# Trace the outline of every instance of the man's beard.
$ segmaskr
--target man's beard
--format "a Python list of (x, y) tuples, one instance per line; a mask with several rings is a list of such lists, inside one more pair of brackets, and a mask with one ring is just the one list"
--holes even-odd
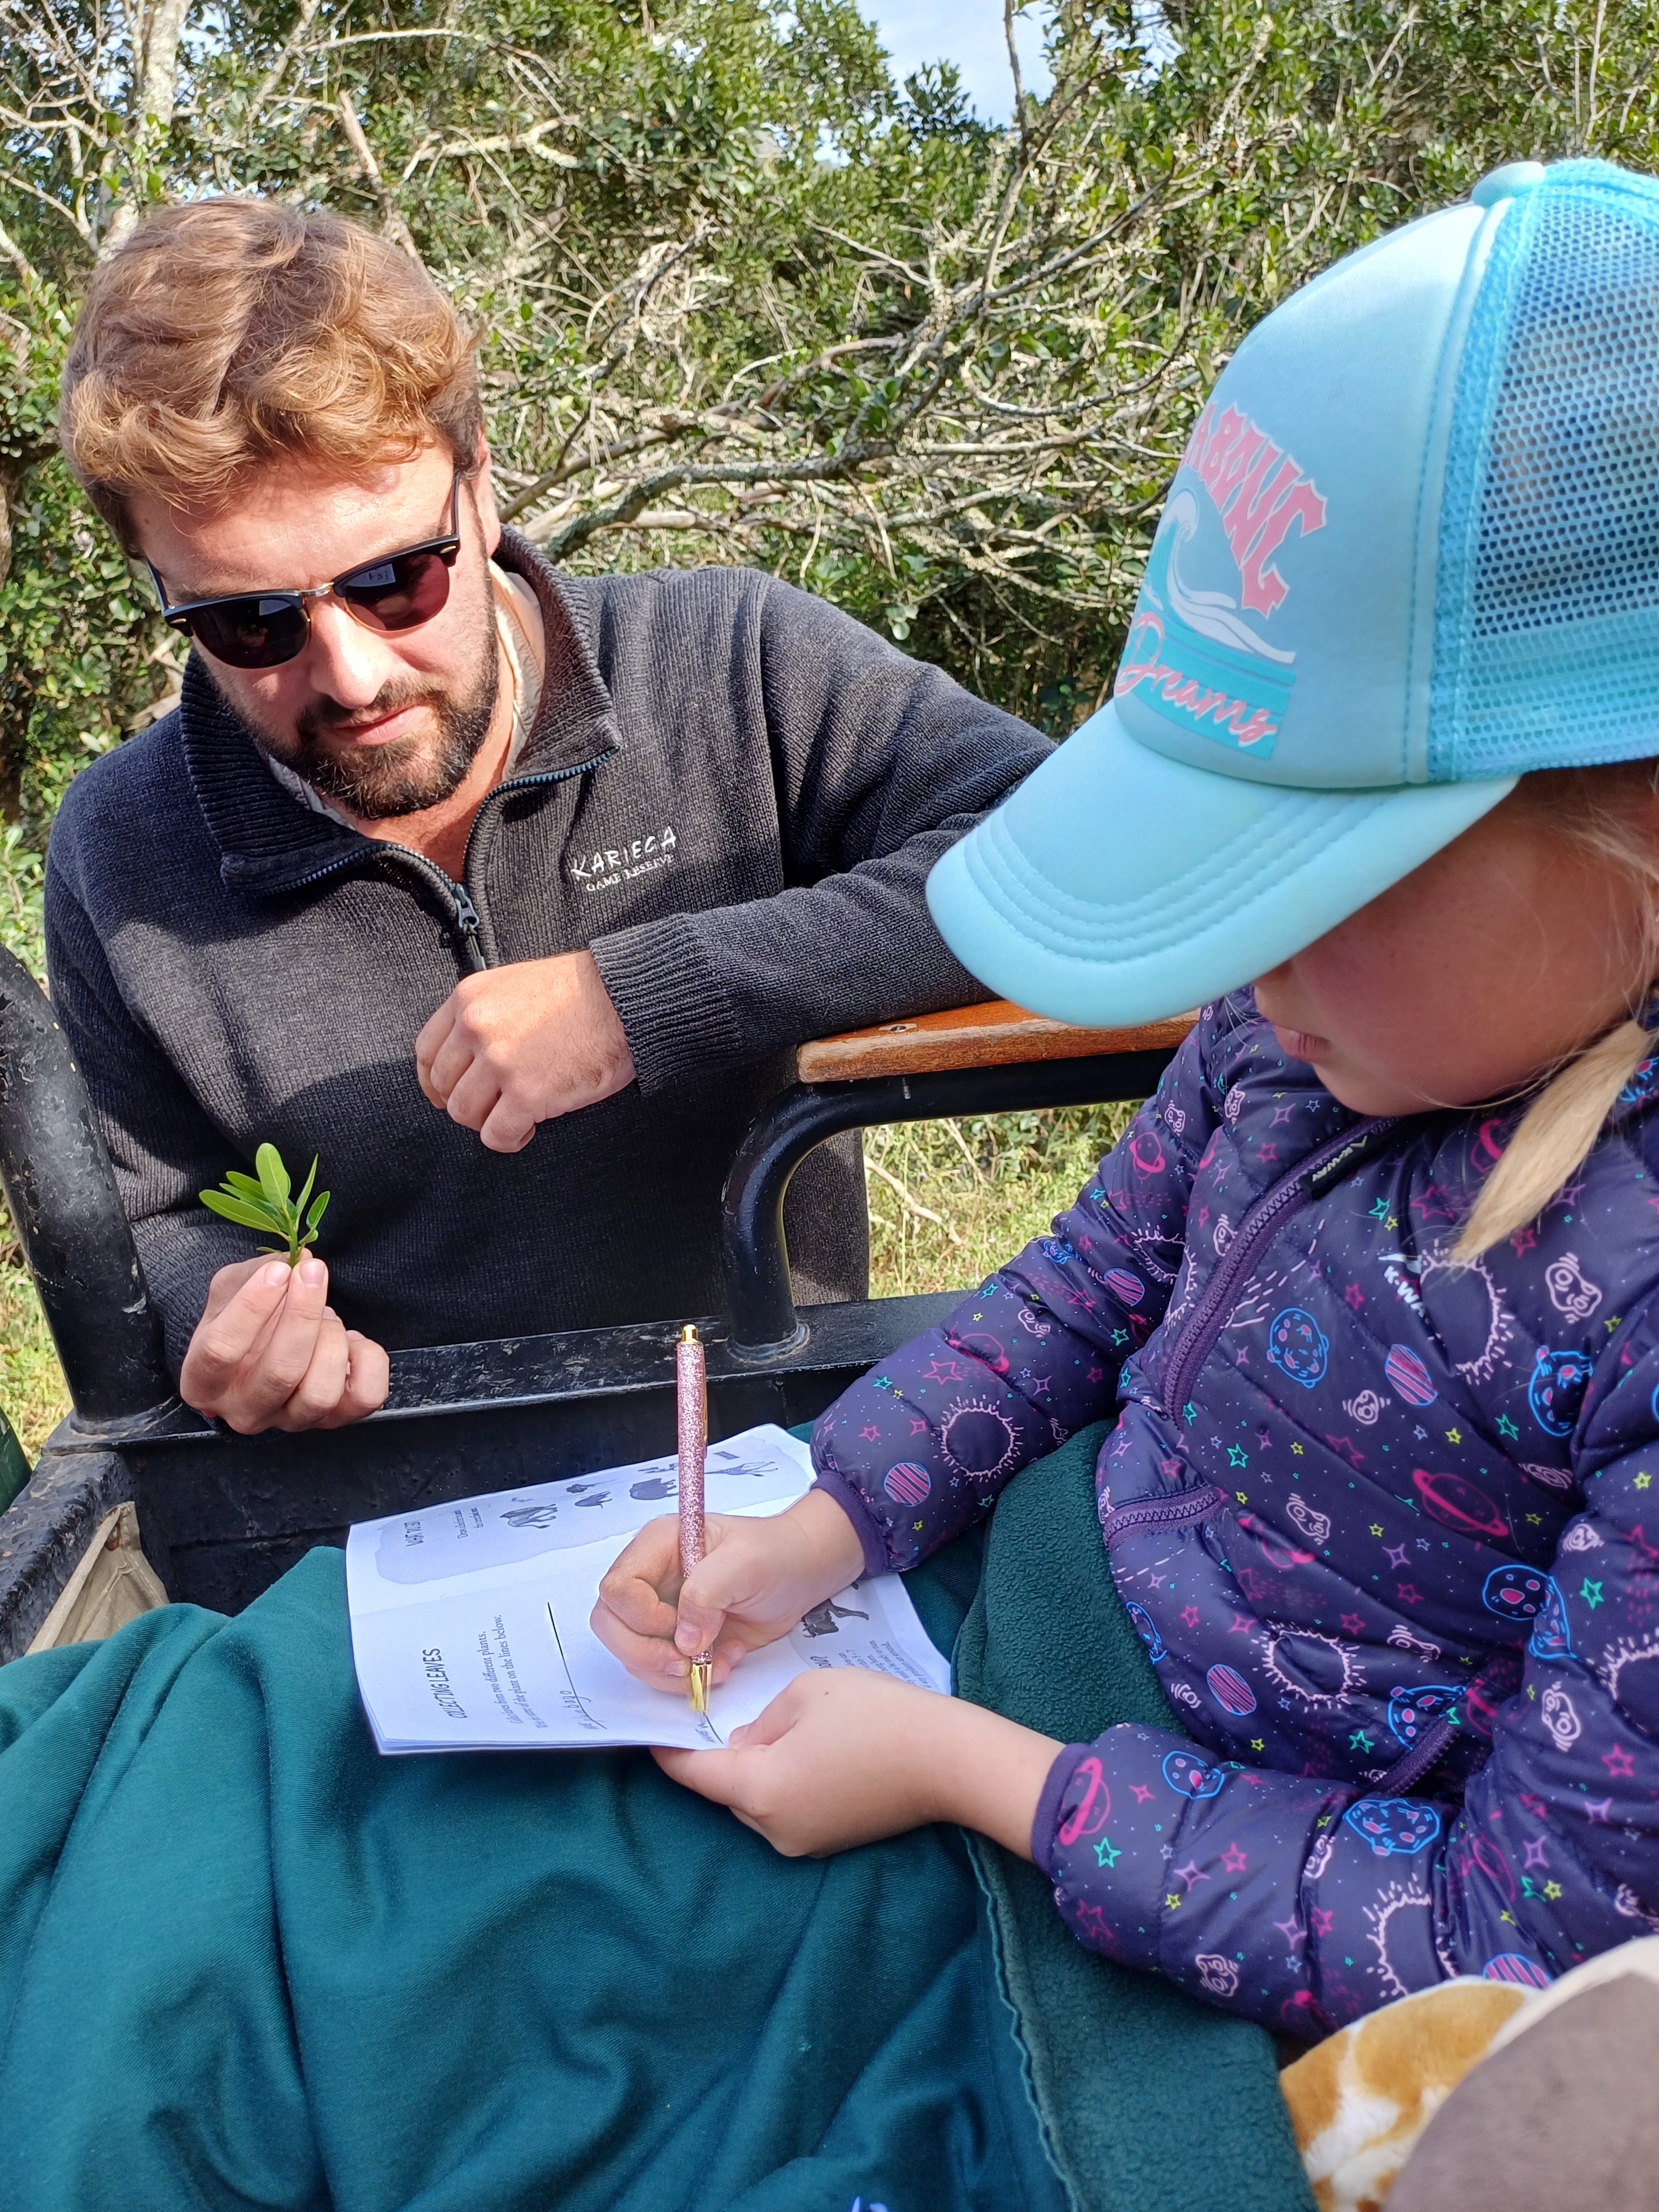
[[(263, 750), (303, 779), (322, 797), (334, 802), (361, 820), (380, 821), (427, 811), (450, 799), (464, 781), (488, 737), (498, 693), (499, 655), (495, 622), (487, 612), (478, 677), (466, 696), (458, 698), (440, 685), (414, 678), (385, 685), (368, 708), (343, 714), (316, 705), (298, 717), (294, 737), (280, 738), (250, 719), (243, 708), (234, 708)], [(422, 733), (340, 755), (322, 749), (325, 733), (416, 705), (428, 707), (438, 723), (436, 734)]]

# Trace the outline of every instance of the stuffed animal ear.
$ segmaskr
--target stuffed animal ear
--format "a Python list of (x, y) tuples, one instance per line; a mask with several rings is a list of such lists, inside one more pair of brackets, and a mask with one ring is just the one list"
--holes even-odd
[(1650, 2212), (1659, 2165), (1659, 1937), (1632, 1941), (1571, 1972), (1540, 1996), (1531, 1997), (1495, 2038), (1491, 2050), (1431, 2121), (1388, 2200), (1389, 2212), (1559, 2212), (1564, 2205), (1595, 2206), (1596, 2212)]
[(1531, 1984), (1529, 1962), (1516, 1958), (1516, 1978), (1455, 1979), (1385, 2006), (1297, 2057), (1279, 2076), (1309, 2180), (1322, 2212), (1559, 2212), (1563, 2203), (1594, 2205), (1598, 2212), (1652, 2212), (1659, 2144), (1659, 1936), (1635, 1940), (1588, 1962), (1543, 1990)]
[(1307, 2173), (1321, 2212), (1358, 2212), (1387, 2198), (1392, 2212), (1400, 2200), (1388, 2195), (1431, 2120), (1534, 1993), (1512, 1983), (1462, 1978), (1398, 2000), (1324, 2040), (1285, 2069), (1279, 2078)]

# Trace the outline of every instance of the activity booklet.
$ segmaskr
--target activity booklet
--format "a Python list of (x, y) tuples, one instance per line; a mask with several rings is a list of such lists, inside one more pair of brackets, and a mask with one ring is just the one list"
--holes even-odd
[[(638, 1683), (593, 1636), (588, 1624), (602, 1577), (635, 1530), (676, 1506), (678, 1461), (672, 1455), (578, 1478), (483, 1495), (353, 1526), (345, 1553), (350, 1626), (358, 1690), (380, 1751), (388, 1753), (653, 1745), (699, 1748), (723, 1743), (732, 1729), (754, 1719), (789, 1681), (811, 1668), (866, 1667), (948, 1695), (950, 1665), (928, 1640), (898, 1575), (866, 1577), (813, 1610), (787, 1638), (749, 1656), (714, 1693), (708, 1715), (694, 1714), (686, 1700)], [(708, 1448), (705, 1482), (708, 1511), (764, 1516), (781, 1512), (811, 1486), (807, 1447), (770, 1424)]]

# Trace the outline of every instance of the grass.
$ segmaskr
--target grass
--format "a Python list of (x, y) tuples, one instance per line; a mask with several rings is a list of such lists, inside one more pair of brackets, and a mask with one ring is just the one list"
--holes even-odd
[[(866, 1132), (873, 1297), (972, 1287), (1067, 1206), (1126, 1126), (1133, 1108), (1111, 1105), (881, 1127)], [(14, 1241), (0, 1250), (0, 1404), (32, 1462), (69, 1404), (61, 1371), (29, 1277)]]
[(68, 1395), (56, 1353), (31, 1280), (14, 1243), (0, 1261), (0, 1408), (10, 1422), (32, 1465), (52, 1429), (69, 1410)]
[[(0, 1200), (0, 1406), (33, 1465), (46, 1437), (69, 1409), (68, 1395), (55, 1351), (3, 1203)], [(0, 828), (0, 945), (15, 955), (44, 988), (45, 970), (42, 913), (44, 862), (41, 854), (25, 844), (22, 830), (15, 823)]]
[(881, 1297), (974, 1286), (1034, 1236), (1047, 1231), (1054, 1214), (1070, 1206), (1103, 1156), (1120, 1138), (1135, 1109), (1126, 1103), (883, 1127), (865, 1133), (872, 1249), (872, 1295)]

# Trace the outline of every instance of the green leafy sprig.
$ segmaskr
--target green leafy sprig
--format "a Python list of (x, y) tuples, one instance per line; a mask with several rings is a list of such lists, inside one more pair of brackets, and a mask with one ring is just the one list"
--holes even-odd
[(285, 1241), (260, 1249), (287, 1256), (290, 1265), (297, 1265), (302, 1251), (313, 1243), (331, 1194), (325, 1190), (310, 1198), (319, 1164), (316, 1157), (297, 1199), (290, 1198), (291, 1179), (276, 1146), (263, 1142), (256, 1152), (257, 1179), (238, 1170), (228, 1170), (220, 1188), (199, 1192), (201, 1202), (216, 1214), (240, 1225), (272, 1234)]

